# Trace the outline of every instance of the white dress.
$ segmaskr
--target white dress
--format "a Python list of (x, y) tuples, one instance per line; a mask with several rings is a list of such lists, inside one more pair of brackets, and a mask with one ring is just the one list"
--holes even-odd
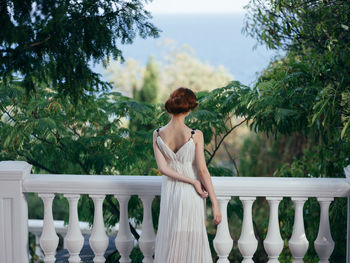
[[(206, 228), (206, 199), (201, 197), (192, 185), (172, 178), (162, 174), (162, 180), (159, 223), (155, 243), (155, 250), (154, 263), (213, 263)], [(161, 151), (165, 157), (169, 166), (181, 174), (188, 177), (199, 179), (195, 162), (195, 144), (192, 137), (195, 131), (192, 129), (191, 138), (175, 153), (166, 145), (159, 134), (159, 126), (158, 130), (157, 143)]]

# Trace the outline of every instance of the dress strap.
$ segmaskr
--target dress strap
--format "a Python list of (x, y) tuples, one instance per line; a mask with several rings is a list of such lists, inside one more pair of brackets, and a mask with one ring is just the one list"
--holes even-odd
[(194, 127), (191, 132), (191, 138), (193, 138), (193, 134), (194, 134), (196, 129)]
[(156, 129), (158, 135), (159, 137), (159, 129), (162, 127), (160, 126)]

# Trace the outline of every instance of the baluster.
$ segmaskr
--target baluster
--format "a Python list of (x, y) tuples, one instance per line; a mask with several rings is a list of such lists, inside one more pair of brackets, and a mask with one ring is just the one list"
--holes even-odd
[(133, 248), (134, 244), (134, 239), (130, 230), (130, 228), (128, 218), (128, 202), (130, 198), (130, 195), (126, 195), (120, 194), (121, 195), (116, 195), (114, 196), (118, 199), (120, 210), (120, 216), (119, 229), (117, 235), (115, 239), (115, 244), (121, 256), (120, 261), (120, 263), (130, 263), (131, 261), (130, 257), (129, 256)]
[(257, 248), (258, 242), (255, 236), (254, 231), (252, 219), (252, 207), (253, 203), (256, 198), (254, 197), (239, 197), (242, 202), (244, 211), (242, 228), (241, 235), (238, 241), (238, 247), (243, 257), (242, 263), (254, 263), (253, 259), (252, 258)]
[(329, 258), (333, 251), (334, 247), (334, 242), (332, 238), (330, 230), (329, 217), (329, 208), (330, 204), (333, 200), (333, 198), (317, 198), (318, 201), (320, 205), (320, 211), (321, 209), (320, 218), (320, 223), (319, 228), (318, 235), (314, 243), (315, 249), (319, 257), (319, 263), (329, 263)]
[(308, 247), (309, 244), (305, 234), (303, 214), (303, 208), (304, 204), (307, 199), (308, 198), (300, 197), (293, 197), (291, 198), (294, 204), (295, 210), (294, 220), (293, 231), (291, 238), (289, 241), (289, 244), (290, 250), (293, 256), (293, 263), (304, 263), (303, 259), (307, 251)]
[(278, 209), (279, 202), (282, 200), (282, 197), (267, 197), (266, 200), (268, 201), (270, 208), (268, 231), (266, 238), (263, 242), (265, 250), (267, 253), (269, 257), (269, 259), (268, 263), (279, 263), (278, 258), (283, 248), (283, 241), (281, 237), (279, 228)]
[(153, 226), (152, 215), (152, 204), (154, 197), (154, 195), (141, 195), (139, 196), (142, 201), (143, 205), (143, 212), (142, 231), (141, 236), (139, 240), (139, 246), (144, 256), (142, 263), (150, 263), (154, 262), (152, 257), (154, 252), (155, 247), (155, 234)]
[(40, 245), (45, 254), (44, 261), (46, 263), (54, 263), (55, 261), (55, 255), (57, 247), (59, 242), (59, 238), (55, 230), (52, 211), (52, 203), (55, 195), (53, 194), (38, 194), (39, 197), (43, 200), (44, 206), (44, 215), (43, 228), (42, 233), (40, 239)]
[(79, 224), (78, 213), (77, 207), (80, 196), (79, 194), (64, 194), (64, 197), (66, 197), (69, 203), (69, 223), (67, 233), (64, 239), (64, 241), (68, 250), (70, 255), (69, 259), (69, 263), (80, 263), (80, 258), (79, 254), (83, 246), (84, 242), (84, 238), (81, 232)]
[(89, 195), (92, 199), (94, 203), (94, 219), (92, 232), (89, 241), (90, 246), (93, 251), (95, 256), (93, 260), (94, 262), (95, 263), (104, 263), (105, 261), (104, 254), (107, 249), (109, 241), (108, 237), (105, 231), (103, 216), (103, 201), (105, 197), (105, 195)]
[(222, 212), (222, 220), (220, 224), (217, 227), (216, 235), (213, 241), (213, 245), (216, 252), (219, 257), (217, 263), (229, 263), (228, 257), (231, 250), (233, 246), (233, 241), (230, 235), (229, 230), (227, 216), (227, 205), (231, 197), (227, 197), (219, 196), (217, 198), (219, 203), (221, 214)]

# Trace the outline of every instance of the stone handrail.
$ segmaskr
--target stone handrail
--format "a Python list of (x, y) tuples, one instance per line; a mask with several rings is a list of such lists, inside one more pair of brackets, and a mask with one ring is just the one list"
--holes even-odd
[[(310, 197), (344, 197), (349, 196), (350, 192), (349, 184), (345, 178), (296, 178), (292, 177), (288, 178), (284, 177), (217, 177), (213, 176), (213, 185), (217, 196), (259, 196)], [(133, 195), (144, 194), (151, 194), (160, 195), (161, 183), (161, 176), (133, 175), (83, 175), (39, 174), (31, 174), (23, 182), (23, 192), (49, 193), (92, 194), (129, 194)]]

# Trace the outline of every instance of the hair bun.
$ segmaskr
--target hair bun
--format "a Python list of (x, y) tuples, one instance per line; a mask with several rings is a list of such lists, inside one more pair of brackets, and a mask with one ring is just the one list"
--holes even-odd
[(194, 109), (198, 104), (196, 100), (196, 96), (194, 92), (188, 88), (180, 87), (171, 93), (170, 97), (168, 99), (165, 104), (165, 107), (168, 112), (172, 114), (177, 114), (187, 112), (190, 110)]

